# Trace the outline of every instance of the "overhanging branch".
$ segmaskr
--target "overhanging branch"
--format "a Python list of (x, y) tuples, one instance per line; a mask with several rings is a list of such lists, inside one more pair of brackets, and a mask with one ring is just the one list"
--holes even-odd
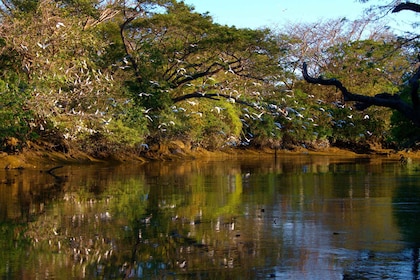
[(389, 108), (399, 111), (403, 115), (414, 123), (415, 125), (420, 126), (420, 115), (418, 109), (419, 99), (417, 91), (419, 87), (418, 80), (420, 76), (420, 67), (416, 72), (414, 76), (410, 79), (410, 83), (413, 87), (411, 92), (413, 104), (417, 104), (417, 107), (411, 105), (401, 100), (399, 96), (386, 93), (381, 93), (374, 96), (369, 96), (353, 93), (347, 90), (338, 79), (326, 79), (322, 77), (314, 78), (309, 75), (307, 69), (307, 64), (303, 62), (303, 71), (302, 71), (304, 79), (309, 83), (330, 86), (334, 86), (341, 91), (344, 101), (352, 101), (356, 102), (356, 109), (361, 110), (365, 109), (371, 106), (377, 106)]
[(401, 11), (404, 10), (408, 10), (419, 13), (420, 11), (420, 5), (415, 3), (407, 2), (405, 3), (401, 3), (396, 6), (395, 7), (392, 11), (392, 13), (396, 13)]

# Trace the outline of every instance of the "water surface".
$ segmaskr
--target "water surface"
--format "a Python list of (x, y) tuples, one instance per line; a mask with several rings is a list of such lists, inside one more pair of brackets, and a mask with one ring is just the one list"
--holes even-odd
[(415, 162), (407, 165), (376, 158), (356, 159), (304, 155), (273, 158), (251, 158), (214, 161), (159, 162), (140, 165), (98, 166), (68, 166), (54, 170), (52, 174), (38, 170), (0, 170), (0, 274), (3, 279), (284, 279), (419, 279), (419, 263), (420, 165)]

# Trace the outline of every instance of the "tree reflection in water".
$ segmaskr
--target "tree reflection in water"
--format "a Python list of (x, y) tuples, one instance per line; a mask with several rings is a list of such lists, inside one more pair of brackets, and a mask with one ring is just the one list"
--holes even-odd
[(46, 172), (4, 171), (1, 175), (0, 215), (1, 219), (0, 271), (3, 278), (63, 278), (177, 278), (263, 279), (268, 278), (331, 279), (343, 278), (352, 279), (418, 277), (418, 219), (420, 193), (417, 189), (418, 179), (415, 172), (416, 166), (407, 166), (375, 159), (346, 159), (302, 156), (274, 159), (255, 159), (215, 161), (159, 162), (135, 166), (68, 166), (54, 170), (54, 176)]

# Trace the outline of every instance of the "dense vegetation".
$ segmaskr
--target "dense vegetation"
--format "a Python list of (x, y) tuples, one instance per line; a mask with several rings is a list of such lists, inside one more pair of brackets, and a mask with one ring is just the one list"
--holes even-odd
[(306, 147), (315, 148), (338, 145), (366, 148), (375, 145), (398, 147), (411, 147), (418, 141), (419, 135), (404, 118), (386, 108), (370, 107), (362, 111), (353, 110), (353, 104), (343, 102), (341, 94), (332, 89), (306, 83), (301, 76), (302, 60), (313, 65), (312, 74), (338, 78), (352, 91), (367, 95), (383, 92), (409, 95), (408, 86), (404, 82), (411, 78), (414, 64), (418, 62), (417, 37), (413, 35), (397, 36), (382, 24), (363, 19), (355, 21), (340, 19), (310, 24), (294, 24), (277, 30), (265, 29), (251, 30), (216, 24), (208, 14), (200, 14), (183, 2), (172, 0), (130, 1), (62, 0), (2, 0), (0, 15), (0, 151), (17, 152), (37, 142), (66, 154), (74, 150), (81, 150), (99, 158), (123, 151), (144, 153), (171, 142), (178, 141), (191, 148), (198, 147), (213, 150), (245, 146), (280, 148)]

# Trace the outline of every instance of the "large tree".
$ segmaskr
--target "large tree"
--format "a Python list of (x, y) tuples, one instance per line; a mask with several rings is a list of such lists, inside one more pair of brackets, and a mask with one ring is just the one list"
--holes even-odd
[[(305, 61), (303, 64), (303, 76), (306, 81), (310, 83), (337, 87), (336, 88), (342, 93), (343, 101), (351, 101), (355, 102), (355, 108), (359, 110), (363, 110), (371, 106), (379, 106), (393, 109), (399, 112), (417, 126), (420, 127), (420, 101), (418, 93), (420, 73), (420, 67), (413, 71), (407, 80), (410, 90), (409, 89), (410, 95), (408, 100), (402, 98), (401, 92), (394, 94), (387, 92), (382, 92), (372, 96), (363, 94), (354, 93), (344, 86), (341, 80), (335, 78), (313, 77), (309, 74), (307, 64)], [(420, 5), (415, 3), (408, 2), (402, 3), (393, 2), (393, 7), (392, 11), (394, 14), (403, 10), (408, 10), (416, 12), (420, 12)], [(419, 36), (411, 36), (408, 38), (400, 38), (393, 43), (396, 48), (402, 48), (408, 46), (406, 45), (414, 46)], [(411, 51), (416, 50), (416, 48), (412, 46)], [(418, 61), (412, 65), (418, 64)]]
[[(276, 70), (279, 51), (268, 30), (239, 29), (214, 23), (209, 15), (196, 13), (193, 8), (182, 2), (169, 1), (160, 4), (158, 12), (146, 16), (125, 10), (125, 19), (121, 27), (122, 40), (126, 54), (127, 71), (134, 72), (137, 90), (155, 98), (165, 95), (175, 103), (190, 98), (210, 98), (227, 97), (236, 99), (239, 94), (231, 94), (234, 87), (252, 81), (256, 83), (270, 82), (270, 78)], [(242, 98), (247, 94), (246, 88), (242, 86)]]

